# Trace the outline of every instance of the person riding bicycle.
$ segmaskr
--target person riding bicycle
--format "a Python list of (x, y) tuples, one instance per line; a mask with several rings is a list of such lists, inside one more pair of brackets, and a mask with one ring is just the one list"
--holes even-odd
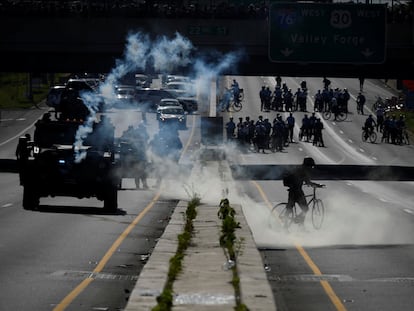
[(240, 90), (238, 82), (234, 79), (233, 78), (233, 83), (231, 85), (231, 89), (233, 94), (233, 98), (236, 103), (239, 103), (240, 101)]
[(308, 211), (308, 207), (305, 195), (302, 188), (304, 184), (314, 187), (323, 187), (322, 184), (315, 183), (310, 180), (310, 173), (312, 169), (316, 165), (314, 159), (310, 157), (305, 157), (302, 165), (293, 171), (286, 174), (283, 178), (283, 183), (285, 187), (288, 187), (288, 191), (289, 193), (288, 198), (287, 209), (291, 212), (296, 202), (301, 207), (301, 213), (297, 215), (294, 221), (299, 224), (303, 225), (305, 220), (306, 214)]
[(374, 127), (376, 127), (376, 123), (371, 113), (366, 120), (364, 125), (367, 137), (374, 131)]

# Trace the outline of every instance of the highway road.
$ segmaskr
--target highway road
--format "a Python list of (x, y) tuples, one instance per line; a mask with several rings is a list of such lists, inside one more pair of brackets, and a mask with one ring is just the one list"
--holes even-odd
[[(314, 230), (308, 219), (304, 230), (294, 226), (287, 234), (278, 220), (271, 217), (270, 210), (277, 202), (286, 202), (287, 194), (281, 180), (237, 180), (234, 200), (240, 201), (261, 253), (279, 310), (410, 310), (414, 302), (411, 292), (414, 281), (414, 271), (412, 267), (414, 256), (414, 208), (412, 197), (413, 181), (376, 181), (374, 176), (371, 180), (358, 180), (360, 176), (355, 176), (355, 180), (337, 180), (334, 175), (331, 180), (321, 180), (327, 187), (317, 192), (324, 203), (328, 213), (321, 230)], [(384, 143), (371, 144), (361, 140), (361, 129), (367, 116), (357, 115), (355, 99), (359, 90), (359, 81), (355, 79), (332, 79), (332, 87), (347, 88), (351, 95), (349, 106), (350, 113), (347, 120), (343, 122), (322, 119), (325, 128), (323, 132), (326, 147), (317, 147), (305, 142), (298, 142), (298, 125), (295, 129), (296, 143), (291, 144), (282, 152), (265, 154), (253, 152), (233, 153), (230, 157), (233, 164), (300, 164), (304, 156), (312, 156), (318, 164), (343, 165), (394, 165), (413, 166), (413, 146), (400, 146)], [(242, 112), (230, 114), (236, 119), (248, 116), (256, 121), (261, 114), (272, 122), (277, 112), (261, 112), (258, 92), (263, 84), (274, 90), (275, 81), (271, 77), (253, 78), (236, 77), (246, 96)], [(388, 97), (396, 93), (375, 80), (365, 81), (364, 93), (368, 101), (366, 107), (370, 107), (377, 96)], [(309, 88), (308, 115), (313, 112), (312, 97), (322, 86), (322, 78), (305, 79)], [(283, 81), (295, 92), (303, 78), (282, 77)], [(304, 112), (294, 112), (296, 122), (300, 124)], [(228, 120), (229, 116), (226, 112), (223, 119)], [(286, 119), (287, 113), (281, 113)]]
[[(136, 189), (134, 179), (123, 179), (122, 189), (118, 193), (118, 212), (114, 214), (106, 213), (103, 209), (103, 202), (95, 199), (80, 199), (67, 197), (41, 198), (39, 210), (29, 211), (22, 208), (22, 188), (19, 184), (18, 174), (4, 170), (9, 160), (13, 159), (18, 136), (28, 132), (33, 133), (33, 123), (47, 110), (43, 105), (41, 110), (15, 111), (4, 112), (1, 126), (1, 159), (3, 171), (0, 176), (0, 310), (119, 310), (123, 309), (142, 268), (169, 220), (170, 215), (178, 200), (187, 198), (183, 188), (175, 189), (175, 197), (167, 191), (162, 191), (155, 187), (155, 180), (150, 178), (149, 182), (150, 190)], [(124, 111), (107, 112), (113, 121), (119, 123), (116, 130), (118, 138), (130, 124), (137, 124), (141, 119), (140, 111)], [(149, 116), (148, 129), (153, 132), (156, 125), (155, 115)]]
[[(269, 216), (271, 207), (278, 202), (286, 201), (287, 193), (280, 180), (234, 180), (228, 185), (230, 203), (241, 204), (261, 254), (278, 306), (278, 310), (409, 310), (414, 304), (412, 293), (414, 278), (412, 263), (414, 259), (414, 207), (412, 201), (413, 181), (337, 180), (330, 180), (322, 180), (328, 186), (318, 192), (325, 204), (327, 215), (322, 229), (318, 231), (306, 223), (306, 232), (293, 227), (287, 234), (278, 222)], [(92, 199), (54, 198), (42, 199), (39, 211), (28, 211), (21, 208), (22, 191), (17, 174), (2, 170), (0, 178), (0, 310), (118, 310), (122, 309), (146, 259), (161, 233), (176, 202), (188, 198), (188, 191), (195, 191), (202, 194), (202, 200), (216, 202), (223, 194), (208, 192), (215, 187), (209, 180), (166, 180), (160, 191), (154, 187), (155, 181), (149, 178), (150, 190), (136, 190), (133, 180), (123, 180), (123, 190), (119, 190), (119, 209), (117, 215), (102, 212), (102, 202)], [(365, 117), (356, 114), (355, 97), (359, 89), (358, 79), (331, 79), (333, 87), (347, 88), (351, 94), (349, 118), (344, 122), (324, 121), (325, 149), (302, 141), (294, 143), (280, 153), (241, 152), (227, 143), (223, 146), (227, 151), (230, 164), (300, 164), (304, 156), (312, 156), (318, 164), (390, 165), (413, 166), (413, 147), (381, 143), (373, 144), (361, 141), (361, 128)], [(0, 161), (5, 165), (7, 159), (13, 159), (18, 135), (27, 132), (43, 111), (35, 110), (10, 112), (0, 124)], [(263, 84), (274, 89), (274, 77), (235, 77), (246, 94), (243, 110), (238, 113), (222, 113), (224, 123), (231, 114), (235, 118), (249, 116), (256, 121), (260, 114), (273, 120), (277, 112), (260, 112), (259, 91)], [(196, 160), (200, 150), (199, 115), (193, 115), (188, 118), (188, 130), (179, 132), (185, 149), (179, 164), (187, 165)], [(115, 110), (108, 113), (116, 128), (116, 137), (130, 124), (135, 124), (142, 119), (139, 111)], [(376, 80), (366, 80), (364, 90), (369, 102), (374, 101), (376, 94), (386, 98), (394, 92)], [(311, 96), (322, 87), (322, 78), (306, 78)], [(282, 77), (289, 87), (296, 91), (303, 78)], [(151, 136), (157, 131), (154, 114), (148, 114), (148, 130)], [(295, 120), (299, 123), (304, 113), (295, 112)], [(308, 110), (312, 111), (312, 98), (308, 98)], [(233, 77), (227, 77), (229, 84)]]

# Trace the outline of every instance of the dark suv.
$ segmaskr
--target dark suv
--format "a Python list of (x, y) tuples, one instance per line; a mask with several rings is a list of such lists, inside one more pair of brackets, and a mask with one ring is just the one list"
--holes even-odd
[(58, 108), (58, 107), (60, 103), (62, 92), (65, 90), (66, 86), (64, 85), (57, 85), (50, 87), (50, 88), (46, 98), (46, 105), (53, 108)]
[(92, 103), (97, 105), (93, 108), (98, 112), (103, 112), (105, 109), (104, 101), (101, 95), (98, 93), (99, 89), (99, 79), (69, 79), (64, 90), (62, 92), (60, 100), (60, 105), (57, 107), (55, 107), (57, 111), (61, 111), (63, 105), (72, 105), (80, 100), (81, 93), (86, 92), (93, 94), (96, 102)]

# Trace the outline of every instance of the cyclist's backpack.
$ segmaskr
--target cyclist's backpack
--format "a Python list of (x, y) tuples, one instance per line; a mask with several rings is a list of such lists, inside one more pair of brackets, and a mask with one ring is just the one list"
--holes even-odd
[(283, 185), (286, 187), (291, 187), (293, 185), (294, 181), (294, 175), (290, 173), (285, 173), (283, 177)]

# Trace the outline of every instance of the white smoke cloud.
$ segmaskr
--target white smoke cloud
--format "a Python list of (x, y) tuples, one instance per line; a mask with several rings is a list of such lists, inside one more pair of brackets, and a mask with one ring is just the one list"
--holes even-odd
[(196, 86), (202, 96), (208, 96), (210, 89), (210, 82), (218, 77), (223, 71), (236, 65), (244, 55), (243, 51), (235, 51), (223, 55), (219, 53), (215, 52), (213, 57), (210, 55), (196, 59), (194, 63), (193, 70), (193, 74), (196, 78), (195, 80)]
[[(190, 40), (177, 33), (171, 38), (164, 36), (160, 36), (154, 40), (150, 39), (149, 35), (141, 32), (132, 32), (127, 35), (124, 54), (122, 59), (117, 60), (115, 66), (107, 75), (104, 82), (99, 87), (99, 95), (91, 93), (81, 95), (82, 99), (90, 111), (90, 116), (86, 123), (79, 129), (75, 145), (79, 151), (86, 136), (86, 135), (92, 131), (92, 127), (97, 118), (96, 115), (98, 111), (99, 104), (103, 101), (107, 103), (115, 102), (116, 99), (114, 87), (125, 76), (132, 73), (149, 71), (161, 74), (170, 73), (176, 71), (185, 70), (195, 80), (201, 96), (207, 96), (211, 80), (221, 74), (223, 70), (236, 65), (242, 54), (241, 52), (234, 52), (217, 57), (217, 52), (211, 52), (215, 56), (210, 58), (216, 60), (213, 62), (208, 62), (204, 60), (209, 58), (205, 55), (196, 55), (196, 50)], [(79, 161), (85, 156), (80, 153), (76, 160)]]
[(192, 62), (191, 53), (194, 49), (192, 43), (186, 38), (182, 36), (177, 32), (174, 39), (170, 39), (164, 36), (157, 39), (151, 48), (149, 56), (153, 58), (153, 64), (155, 72), (168, 73), (173, 71), (178, 68), (186, 66)]
[[(326, 181), (327, 188), (319, 191), (319, 197), (323, 200), (326, 212), (322, 228), (319, 230), (313, 229), (310, 212), (306, 215), (305, 230), (294, 224), (286, 232), (281, 222), (271, 214), (271, 207), (268, 202), (254, 202), (249, 196), (241, 196), (238, 200), (242, 206), (258, 247), (265, 248), (288, 248), (293, 247), (297, 244), (306, 247), (322, 247), (336, 245), (342, 246), (353, 245), (383, 245), (412, 244), (414, 240), (414, 229), (409, 218), (403, 217), (404, 207), (410, 205), (409, 200), (399, 201), (378, 200), (378, 187), (376, 182), (370, 181), (359, 182), (335, 181)], [(275, 191), (280, 202), (287, 200), (287, 194), (280, 183), (280, 187), (276, 184)], [(365, 191), (361, 193), (361, 189), (367, 189), (368, 187), (372, 189), (372, 194)], [(396, 192), (395, 188), (389, 187), (389, 193)], [(274, 180), (271, 184), (275, 185)], [(358, 187), (354, 188), (355, 183)]]

